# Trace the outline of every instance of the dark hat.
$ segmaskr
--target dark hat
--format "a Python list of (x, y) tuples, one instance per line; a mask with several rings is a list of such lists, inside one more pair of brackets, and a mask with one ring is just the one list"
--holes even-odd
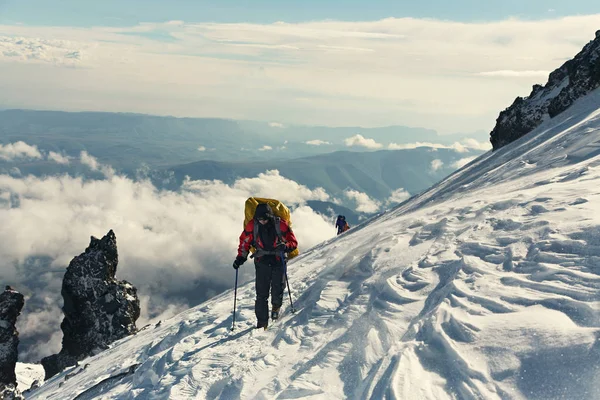
[(272, 211), (271, 207), (267, 204), (258, 204), (254, 215), (255, 219), (273, 219), (274, 217), (273, 211)]

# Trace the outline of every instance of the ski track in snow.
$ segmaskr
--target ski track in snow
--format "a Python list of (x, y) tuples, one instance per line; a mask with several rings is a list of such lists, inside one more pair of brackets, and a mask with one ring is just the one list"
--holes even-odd
[(318, 246), (289, 263), (289, 277), (297, 313), (291, 314), (286, 290), (283, 316), (265, 331), (255, 329), (253, 281), (239, 288), (236, 330), (231, 333), (233, 290), (158, 325), (149, 327), (55, 377), (27, 397), (33, 399), (65, 399), (65, 392), (78, 399), (274, 399), (316, 398), (399, 399), (600, 399), (600, 157), (600, 91), (596, 90), (568, 111), (516, 142), (479, 158), (429, 191), (332, 240)]

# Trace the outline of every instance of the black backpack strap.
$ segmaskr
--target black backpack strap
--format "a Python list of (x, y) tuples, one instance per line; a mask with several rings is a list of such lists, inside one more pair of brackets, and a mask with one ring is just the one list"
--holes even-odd
[[(278, 237), (279, 241), (279, 243), (283, 243), (285, 244), (286, 242), (283, 236), (280, 225), (281, 220), (279, 217), (275, 217), (275, 221), (274, 219), (275, 225), (276, 233)], [(285, 252), (283, 254), (283, 260), (286, 260), (288, 256), (288, 254), (289, 253)]]
[(258, 249), (257, 244), (258, 230), (259, 230), (258, 223), (258, 222), (255, 218), (254, 222), (253, 231), (253, 241), (252, 245), (256, 248), (254, 249)]
[(275, 217), (274, 220), (275, 225), (276, 233), (280, 242), (285, 243), (285, 242), (281, 229), (280, 224), (281, 220), (279, 217)]

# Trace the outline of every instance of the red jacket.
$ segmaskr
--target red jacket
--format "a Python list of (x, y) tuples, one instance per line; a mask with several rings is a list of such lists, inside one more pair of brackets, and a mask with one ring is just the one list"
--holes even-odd
[[(238, 249), (238, 256), (247, 257), (251, 246), (253, 245), (254, 239), (254, 226), (255, 222), (253, 218), (246, 226), (239, 239), (240, 243)], [(280, 230), (286, 245), (286, 252), (290, 252), (297, 248), (298, 245), (297, 240), (292, 230), (288, 225), (287, 222), (281, 219), (279, 223), (280, 225)], [(259, 234), (256, 240), (256, 246), (261, 249), (265, 248)], [(278, 237), (276, 237), (272, 247), (276, 246)]]

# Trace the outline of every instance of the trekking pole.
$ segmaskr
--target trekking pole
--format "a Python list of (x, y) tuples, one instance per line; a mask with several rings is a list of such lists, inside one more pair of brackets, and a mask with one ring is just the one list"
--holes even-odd
[(291, 293), (290, 288), (289, 281), (287, 276), (287, 272), (286, 270), (285, 275), (286, 280), (291, 306), (291, 312), (294, 313), (296, 312), (296, 309), (294, 307)]
[(291, 312), (295, 314), (296, 310), (294, 307), (289, 282), (287, 274), (287, 264), (285, 261), (284, 254), (283, 251), (281, 256), (284, 269), (284, 271), (287, 287), (291, 305)]
[(235, 287), (234, 292), (234, 302), (233, 317), (233, 321), (231, 331), (234, 331), (235, 327), (236, 307), (237, 294), (238, 274), (238, 269), (236, 269)]

